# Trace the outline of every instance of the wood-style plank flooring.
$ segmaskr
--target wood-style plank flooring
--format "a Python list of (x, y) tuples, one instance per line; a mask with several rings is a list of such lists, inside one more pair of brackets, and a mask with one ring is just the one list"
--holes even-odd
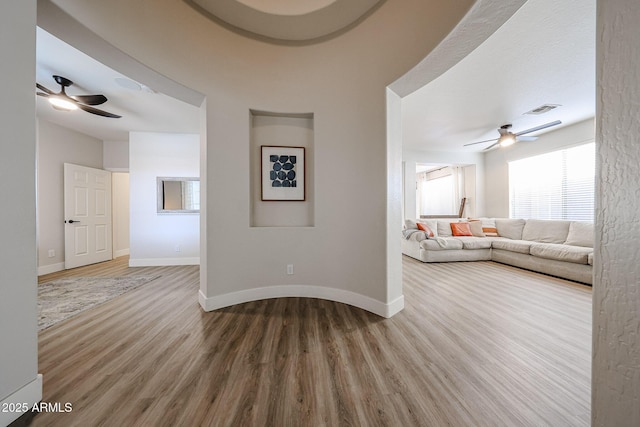
[(39, 368), (44, 377), (44, 402), (72, 403), (72, 413), (40, 413), (31, 421), (33, 426), (494, 426), (588, 426), (590, 422), (591, 287), (489, 262), (426, 264), (403, 257), (405, 310), (388, 320), (348, 305), (315, 299), (287, 298), (252, 302), (208, 313), (202, 311), (197, 301), (199, 273), (197, 267), (128, 268), (126, 257), (96, 266), (41, 277), (41, 282), (64, 276), (145, 274), (160, 273), (162, 277), (39, 333)]

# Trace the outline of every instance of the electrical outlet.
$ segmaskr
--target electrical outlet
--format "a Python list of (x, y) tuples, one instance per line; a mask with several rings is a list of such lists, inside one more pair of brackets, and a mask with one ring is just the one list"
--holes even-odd
[(294, 268), (293, 264), (288, 264), (287, 267), (287, 274), (289, 275), (293, 275), (294, 273)]
[(48, 257), (50, 258), (55, 257), (55, 250), (53, 249), (49, 249), (48, 252)]
[(181, 252), (181, 247), (180, 245), (176, 245), (175, 248), (175, 252)]

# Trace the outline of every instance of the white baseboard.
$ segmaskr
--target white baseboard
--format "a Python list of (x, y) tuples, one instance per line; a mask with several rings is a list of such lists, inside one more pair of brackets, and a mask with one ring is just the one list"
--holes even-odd
[(130, 250), (128, 247), (127, 249), (123, 249), (115, 251), (114, 252), (113, 257), (115, 258), (128, 255), (130, 254)]
[(404, 297), (402, 294), (401, 296), (390, 302), (386, 304), (387, 308), (388, 308), (387, 315), (386, 315), (382, 317), (390, 318), (404, 309)]
[(404, 308), (404, 296), (399, 297), (389, 303), (385, 303), (367, 296), (344, 290), (317, 286), (299, 285), (282, 285), (250, 289), (211, 297), (207, 297), (200, 290), (199, 295), (199, 303), (206, 312), (242, 303), (264, 299), (290, 297), (302, 297), (323, 299), (348, 304), (368, 311), (386, 318), (392, 317)]
[[(36, 378), (18, 390), (14, 392), (1, 401), (0, 402), (0, 408), (11, 407), (11, 404), (28, 404), (29, 410), (37, 403), (42, 400), (42, 392), (43, 388), (42, 383), (42, 375), (38, 374)], [(26, 411), (14, 412), (15, 411), (7, 412), (0, 410), (0, 426), (7, 426), (20, 417)]]
[(38, 276), (39, 276), (56, 272), (64, 270), (65, 265), (63, 261), (62, 263), (58, 263), (49, 265), (41, 266), (38, 267)]
[(129, 267), (163, 266), (186, 265), (200, 265), (200, 257), (190, 257), (188, 258), (162, 258), (140, 259), (129, 259)]

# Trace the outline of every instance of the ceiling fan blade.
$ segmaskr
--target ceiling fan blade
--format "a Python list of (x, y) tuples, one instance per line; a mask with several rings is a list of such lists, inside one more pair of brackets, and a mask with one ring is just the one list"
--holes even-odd
[(96, 95), (75, 95), (71, 97), (77, 100), (77, 101), (87, 105), (99, 105), (104, 103), (108, 100), (107, 99), (104, 95), (100, 94)]
[(498, 140), (496, 139), (498, 138), (493, 138), (493, 139), (482, 141), (480, 141), (472, 143), (465, 144), (462, 146), (469, 146), (484, 143), (494, 141)]
[(44, 97), (48, 97), (47, 98), (51, 95), (50, 94), (41, 92), (36, 92), (36, 95)]
[(111, 113), (95, 108), (85, 105), (78, 103), (77, 106), (81, 109), (87, 112), (97, 115), (110, 118), (120, 118), (121, 116)]
[(517, 133), (514, 135), (518, 136), (544, 129), (561, 124), (562, 122), (559, 120), (558, 120), (548, 123), (532, 128)]
[(46, 93), (52, 95), (50, 94), (55, 94), (55, 93), (42, 85), (38, 83), (36, 83), (36, 87), (42, 91)]
[(538, 139), (538, 137), (534, 136), (519, 136), (518, 138), (517, 136), (517, 141), (522, 142), (530, 142), (534, 141)]
[(499, 145), (499, 142), (495, 142), (494, 144), (490, 145), (490, 146), (485, 148), (483, 151), (487, 151)]

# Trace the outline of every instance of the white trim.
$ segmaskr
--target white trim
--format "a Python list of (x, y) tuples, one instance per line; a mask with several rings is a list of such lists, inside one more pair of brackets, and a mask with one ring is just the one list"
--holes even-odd
[(121, 168), (117, 167), (119, 168), (103, 168), (106, 170), (111, 172), (122, 173), (128, 173), (130, 172), (129, 168)]
[(64, 270), (64, 266), (65, 266), (64, 262), (60, 263), (59, 263), (41, 266), (38, 267), (38, 276), (40, 276)]
[(115, 251), (114, 252), (113, 257), (116, 258), (123, 256), (125, 256), (130, 254), (130, 249), (128, 248), (126, 249), (122, 249)]
[(184, 265), (200, 265), (200, 257), (186, 257), (184, 258), (162, 258), (140, 259), (129, 259), (129, 267), (163, 266)]
[[(34, 405), (42, 400), (43, 381), (41, 373), (37, 375), (35, 379), (3, 399), (0, 403), (0, 408), (3, 408), (7, 403), (22, 404), (27, 403), (30, 410)], [(0, 411), (0, 426), (7, 426), (20, 417), (27, 411), (17, 412), (6, 412)]]
[(386, 304), (387, 308), (387, 312), (385, 313), (387, 314), (382, 317), (390, 318), (404, 309), (404, 295), (401, 295), (394, 300)]
[(318, 286), (298, 285), (278, 285), (269, 287), (255, 288), (209, 297), (200, 290), (199, 295), (199, 302), (202, 308), (207, 312), (242, 303), (264, 299), (290, 297), (318, 298), (343, 303), (363, 309), (383, 317), (388, 318), (396, 314), (404, 308), (404, 296), (399, 297), (389, 303), (385, 303), (367, 296), (345, 290)]

